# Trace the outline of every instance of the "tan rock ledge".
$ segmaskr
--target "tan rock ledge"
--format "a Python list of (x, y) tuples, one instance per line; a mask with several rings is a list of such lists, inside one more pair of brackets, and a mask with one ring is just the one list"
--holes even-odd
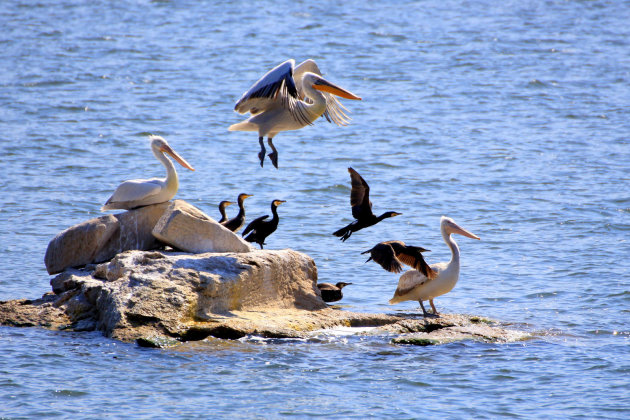
[(496, 323), (476, 317), (460, 315), (444, 315), (440, 318), (425, 319), (415, 314), (379, 314), (351, 312), (330, 307), (322, 301), (317, 288), (317, 271), (314, 261), (306, 255), (292, 250), (257, 250), (252, 252), (194, 254), (151, 251), (125, 251), (109, 262), (79, 270), (70, 269), (51, 279), (53, 291), (36, 300), (14, 300), (0, 303), (0, 325), (37, 326), (53, 329), (81, 331), (98, 330), (110, 337), (129, 342), (136, 341), (141, 345), (159, 347), (210, 337), (236, 339), (251, 335), (272, 338), (305, 338), (333, 328), (356, 328), (357, 333), (380, 335), (401, 344), (435, 344), (467, 339), (504, 342), (524, 339), (525, 333), (505, 329)]

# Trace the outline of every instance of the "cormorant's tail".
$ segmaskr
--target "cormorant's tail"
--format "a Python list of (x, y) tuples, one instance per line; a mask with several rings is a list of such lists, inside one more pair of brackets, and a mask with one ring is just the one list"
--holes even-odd
[(346, 240), (351, 236), (352, 232), (350, 226), (351, 225), (348, 225), (334, 232), (333, 235), (341, 238), (342, 242)]

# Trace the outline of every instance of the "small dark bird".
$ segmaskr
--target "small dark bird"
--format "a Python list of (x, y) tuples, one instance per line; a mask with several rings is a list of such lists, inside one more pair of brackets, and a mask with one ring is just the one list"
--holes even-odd
[(412, 267), (430, 279), (436, 278), (437, 274), (424, 260), (422, 253), (431, 251), (420, 247), (407, 245), (401, 241), (387, 241), (379, 243), (369, 250), (362, 252), (362, 254), (370, 253), (370, 257), (366, 261), (374, 260), (386, 270), (393, 273), (400, 273), (403, 269), (401, 262)]
[(222, 225), (233, 232), (237, 232), (243, 225), (245, 221), (245, 211), (243, 202), (247, 198), (251, 197), (252, 195), (241, 193), (238, 197), (239, 213), (233, 218), (224, 223)]
[(317, 284), (321, 294), (322, 299), (326, 302), (333, 302), (341, 300), (343, 297), (342, 288), (348, 285), (351, 285), (352, 283), (339, 282), (334, 285), (330, 283), (321, 283)]
[[(273, 216), (271, 220), (264, 220), (269, 217), (268, 215), (262, 216), (252, 221), (245, 229), (242, 234), (246, 241), (258, 243), (263, 250), (264, 240), (277, 229), (279, 218), (277, 212), (277, 207), (287, 201), (281, 200), (273, 200), (271, 204), (271, 209)], [(251, 232), (248, 236), (244, 236), (250, 232)]]
[(332, 234), (340, 238), (344, 242), (355, 232), (359, 230), (376, 224), (384, 219), (403, 214), (398, 212), (390, 211), (386, 212), (377, 217), (372, 211), (372, 204), (369, 198), (369, 187), (365, 180), (352, 168), (347, 168), (350, 174), (352, 187), (350, 199), (352, 210), (352, 215), (356, 220)]
[(221, 215), (221, 219), (217, 223), (223, 224), (227, 222), (228, 220), (227, 215), (226, 217), (226, 212), (225, 208), (230, 205), (234, 204), (234, 202), (228, 201), (221, 201), (219, 204), (219, 210)]

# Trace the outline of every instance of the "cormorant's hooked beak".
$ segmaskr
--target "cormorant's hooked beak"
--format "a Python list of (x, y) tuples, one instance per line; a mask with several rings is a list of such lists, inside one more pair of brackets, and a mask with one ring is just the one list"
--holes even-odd
[(343, 98), (355, 100), (361, 100), (362, 98), (322, 78), (318, 78), (313, 84), (313, 88), (325, 92), (330, 93)]

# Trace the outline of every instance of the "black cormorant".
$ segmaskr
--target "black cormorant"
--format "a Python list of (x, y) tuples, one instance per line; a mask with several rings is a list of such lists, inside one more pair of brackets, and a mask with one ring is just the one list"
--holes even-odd
[(277, 212), (277, 207), (286, 201), (282, 200), (273, 200), (271, 204), (271, 209), (273, 216), (271, 220), (264, 220), (269, 217), (268, 215), (262, 216), (252, 221), (245, 229), (242, 234), (246, 241), (258, 243), (263, 250), (264, 240), (277, 229), (279, 218)]
[(243, 225), (245, 221), (245, 211), (243, 203), (245, 199), (252, 196), (252, 195), (241, 193), (238, 197), (239, 212), (236, 217), (232, 218), (222, 225), (233, 232), (237, 232)]
[(330, 283), (320, 283), (316, 285), (320, 291), (322, 299), (326, 302), (333, 302), (341, 300), (343, 297), (342, 288), (348, 285), (350, 285), (353, 283), (339, 282), (334, 285)]
[(219, 210), (221, 215), (221, 219), (217, 223), (223, 224), (227, 222), (228, 220), (227, 215), (226, 217), (226, 212), (225, 208), (230, 205), (234, 204), (234, 202), (228, 201), (221, 201), (219, 204)]
[(351, 178), (352, 187), (350, 200), (352, 209), (352, 214), (356, 220), (332, 234), (340, 238), (343, 242), (350, 237), (352, 233), (364, 228), (377, 224), (384, 219), (396, 216), (402, 214), (397, 212), (391, 211), (386, 212), (377, 217), (372, 211), (372, 204), (369, 198), (369, 187), (365, 180), (352, 168), (348, 168)]
[(425, 261), (422, 254), (424, 252), (429, 252), (429, 250), (419, 247), (407, 245), (401, 241), (387, 241), (379, 243), (369, 250), (361, 253), (363, 254), (370, 253), (370, 257), (366, 262), (373, 260), (380, 265), (386, 270), (393, 273), (400, 273), (402, 270), (401, 262), (412, 267), (424, 275), (429, 279), (435, 278), (437, 274)]

